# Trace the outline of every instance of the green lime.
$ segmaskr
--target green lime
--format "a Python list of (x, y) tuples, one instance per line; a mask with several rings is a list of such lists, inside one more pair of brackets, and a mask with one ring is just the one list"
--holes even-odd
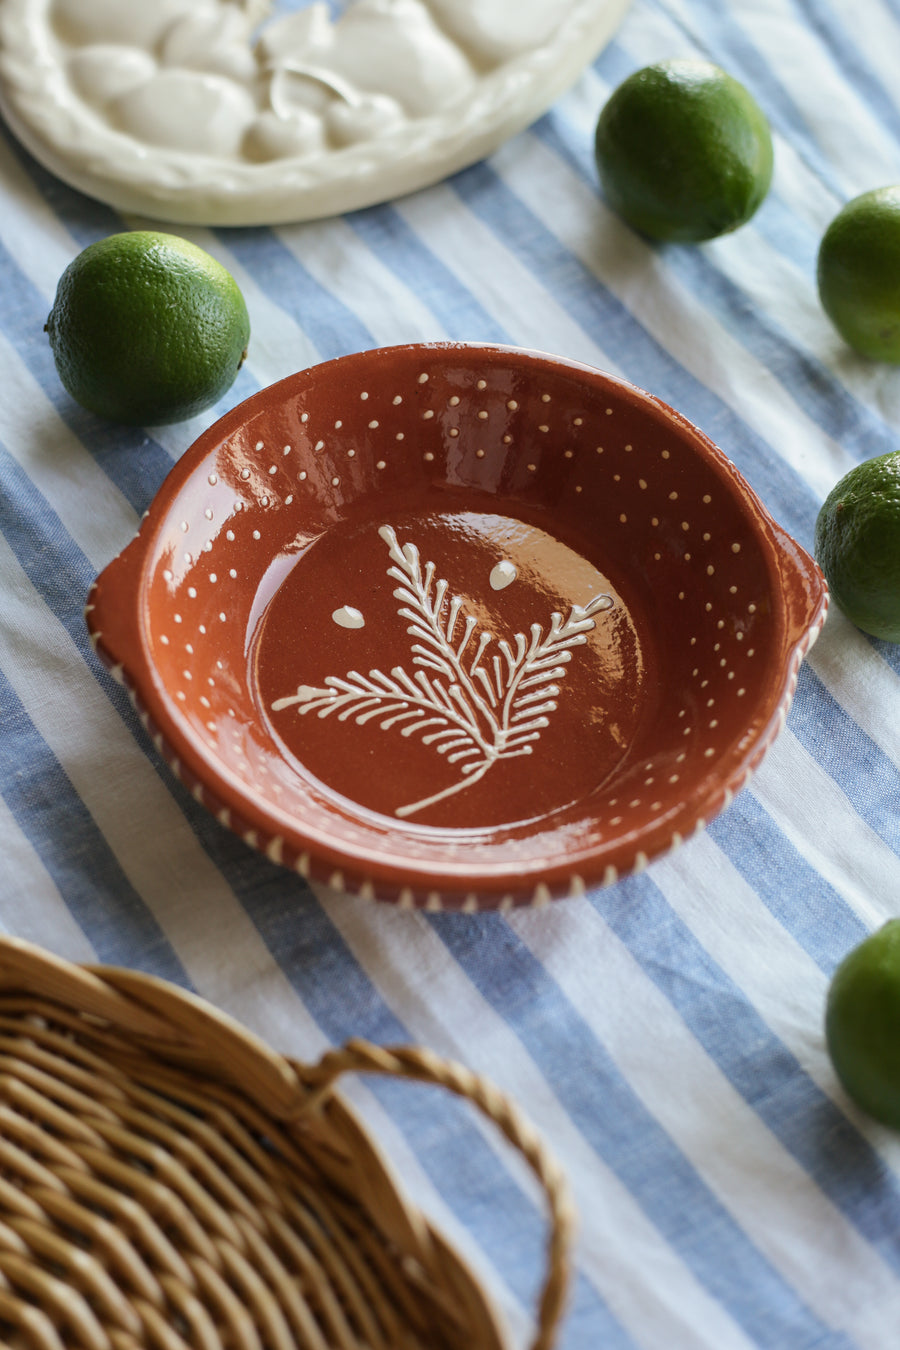
[(814, 551), (836, 605), (863, 631), (890, 642), (900, 642), (900, 451), (893, 451), (858, 464), (839, 481), (823, 503), (816, 522)]
[(595, 151), (601, 184), (609, 205), (642, 233), (662, 241), (697, 242), (729, 232), (747, 221), (763, 201), (772, 179), (773, 151), (770, 130), (764, 114), (745, 87), (717, 66), (696, 60), (674, 60), (651, 65), (632, 74), (619, 85), (601, 111), (596, 130)]
[(244, 299), (231, 274), (208, 253), (183, 238), (157, 232), (135, 231), (111, 235), (85, 248), (63, 272), (46, 328), (59, 375), (67, 391), (85, 408), (112, 420), (130, 424), (149, 425), (179, 421), (206, 409), (228, 390), (245, 358), (251, 328)]
[(900, 186), (889, 186), (864, 193), (847, 203), (830, 223), (821, 241), (817, 264), (818, 291), (823, 308), (844, 340), (862, 355), (891, 363), (900, 363)]
[(836, 1072), (849, 1096), (869, 1115), (894, 1128), (900, 1128), (900, 919), (892, 919), (851, 951), (837, 967), (828, 990), (825, 1020), (826, 1043)]

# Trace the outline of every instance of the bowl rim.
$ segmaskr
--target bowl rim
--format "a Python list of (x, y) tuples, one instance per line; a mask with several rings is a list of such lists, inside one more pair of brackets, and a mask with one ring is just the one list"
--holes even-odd
[[(85, 621), (95, 654), (127, 691), (158, 753), (193, 796), (249, 845), (307, 878), (364, 896), (398, 902), (404, 907), (502, 909), (583, 894), (588, 887), (609, 885), (669, 853), (709, 823), (748, 782), (784, 724), (796, 690), (800, 665), (822, 628), (828, 609), (828, 586), (815, 560), (780, 526), (732, 462), (701, 429), (659, 397), (624, 378), (582, 362), (537, 349), (504, 344), (440, 340), (370, 348), (311, 365), (261, 389), (229, 410), (196, 438), (165, 476), (134, 536), (94, 579), (85, 604)], [(771, 690), (762, 715), (748, 722), (746, 745), (726, 774), (716, 773), (717, 758), (699, 786), (687, 794), (689, 828), (673, 829), (669, 812), (657, 823), (555, 859), (516, 860), (509, 857), (477, 867), (441, 853), (438, 842), (432, 863), (404, 855), (402, 847), (385, 846), (375, 855), (314, 828), (249, 787), (226, 765), (204, 753), (199, 737), (173, 714), (172, 701), (148, 648), (144, 586), (158, 536), (174, 502), (210, 452), (256, 416), (339, 369), (375, 365), (380, 358), (432, 359), (456, 355), (477, 364), (503, 360), (570, 373), (596, 389), (613, 389), (628, 402), (667, 422), (717, 476), (744, 513), (773, 573), (803, 581), (803, 586), (772, 588), (781, 595), (779, 669), (772, 669)]]

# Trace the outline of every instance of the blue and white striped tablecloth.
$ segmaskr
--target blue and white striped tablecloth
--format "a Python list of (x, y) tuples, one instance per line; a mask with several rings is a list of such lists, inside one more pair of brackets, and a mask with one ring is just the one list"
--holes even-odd
[[(900, 181), (900, 7), (895, 0), (635, 0), (615, 40), (551, 112), (484, 162), (425, 192), (341, 218), (275, 229), (180, 230), (224, 261), (244, 288), (254, 328), (249, 362), (217, 410), (161, 434), (110, 427), (77, 408), (59, 386), (43, 327), (61, 270), (86, 243), (136, 223), (61, 185), (3, 134), (0, 152), (0, 926), (70, 958), (130, 965), (191, 987), (284, 1050), (307, 1060), (352, 1036), (425, 1045), (466, 1063), (512, 1093), (569, 1171), (581, 1215), (577, 1270), (562, 1350), (892, 1350), (900, 1345), (900, 1139), (866, 1121), (841, 1094), (823, 1047), (822, 1012), (829, 975), (844, 953), (900, 907), (900, 649), (868, 639), (834, 611), (802, 672), (789, 723), (750, 786), (702, 836), (639, 876), (543, 910), (479, 916), (410, 913), (315, 888), (253, 853), (197, 806), (156, 757), (126, 698), (92, 655), (81, 612), (92, 577), (124, 546), (173, 461), (215, 416), (256, 389), (318, 360), (377, 345), (437, 338), (496, 341), (550, 350), (621, 374), (672, 403), (719, 442), (782, 523), (808, 548), (821, 499), (852, 464), (898, 446), (900, 371), (860, 360), (842, 346), (818, 306), (814, 277), (818, 239), (841, 203), (862, 190)], [(698, 248), (650, 246), (609, 213), (599, 195), (592, 159), (592, 127), (609, 90), (639, 65), (678, 54), (710, 57), (750, 87), (771, 121), (777, 151), (773, 189), (755, 219), (739, 232)], [(368, 1080), (352, 1094), (414, 1195), (469, 1257), (524, 1343), (542, 1263), (544, 1220), (540, 1198), (504, 1145), (464, 1107), (430, 1090)]]

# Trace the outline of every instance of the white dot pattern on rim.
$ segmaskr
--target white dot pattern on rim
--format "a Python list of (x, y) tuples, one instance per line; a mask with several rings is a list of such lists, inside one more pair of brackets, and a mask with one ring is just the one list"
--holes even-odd
[[(751, 705), (760, 685), (754, 654), (767, 648), (769, 602), (753, 536), (716, 471), (686, 476), (687, 447), (648, 441), (639, 434), (627, 407), (575, 405), (568, 390), (509, 388), (491, 378), (455, 377), (452, 383), (421, 369), (394, 386), (346, 387), (342, 402), (317, 401), (314, 388), (302, 395), (292, 423), (271, 440), (265, 435), (223, 444), (203, 471), (204, 492), (173, 508), (174, 529), (193, 546), (190, 553), (166, 549), (154, 635), (171, 692), (213, 756), (221, 753), (225, 723), (238, 728), (241, 746), (239, 772), (253, 791), (268, 793), (267, 778), (278, 784), (279, 797), (289, 803), (297, 797), (295, 784), (260, 730), (242, 656), (253, 604), (275, 558), (306, 533), (310, 539), (340, 517), (345, 501), (394, 489), (412, 479), (503, 491), (508, 500), (564, 502), (570, 529), (582, 529), (585, 539), (603, 539), (605, 554), (628, 576), (645, 578), (652, 614), (670, 633), (666, 678), (679, 688), (679, 703), (659, 713), (655, 751), (624, 766), (597, 796), (602, 830), (624, 835), (649, 812), (661, 822), (679, 812), (685, 783), (727, 751), (734, 734), (734, 705)], [(180, 625), (190, 642), (189, 665), (168, 659), (174, 625)], [(333, 611), (336, 625), (364, 626), (363, 612), (346, 603)], [(516, 568), (499, 560), (489, 584), (495, 592), (510, 586)], [(228, 677), (201, 699), (196, 688), (215, 663)], [(222, 663), (213, 660), (224, 640), (227, 654)]]

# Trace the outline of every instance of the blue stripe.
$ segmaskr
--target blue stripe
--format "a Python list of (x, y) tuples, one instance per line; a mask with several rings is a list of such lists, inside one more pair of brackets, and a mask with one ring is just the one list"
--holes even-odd
[(798, 271), (811, 279), (815, 278), (820, 239), (820, 232), (812, 230), (798, 217), (777, 193), (770, 191), (763, 206), (753, 218), (753, 227), (773, 250), (789, 261)]
[[(540, 1278), (544, 1220), (509, 1175), (478, 1130), (474, 1129), (468, 1108), (450, 1094), (373, 1077), (366, 1083), (411, 1147), (432, 1184), (459, 1221), (481, 1239), (501, 1275), (524, 1307), (533, 1307)], [(283, 897), (274, 891), (248, 899), (248, 910), (266, 944), (304, 1004), (331, 1043), (339, 1045), (355, 1035), (385, 1045), (410, 1044), (410, 1032), (392, 1013), (318, 903), (309, 895), (300, 913), (285, 905)], [(581, 1275), (577, 1277), (561, 1350), (632, 1350), (633, 1344), (591, 1284)]]
[[(83, 607), (93, 576), (91, 565), (64, 529), (61, 522), (4, 444), (0, 441), (0, 527), (24, 572), (47, 606), (63, 626), (85, 660), (93, 660), (83, 616)], [(112, 680), (108, 680), (109, 693), (121, 713), (130, 708), (124, 692)]]
[[(273, 230), (261, 227), (216, 231), (217, 235), (266, 296), (279, 308), (288, 313), (299, 323), (324, 360), (357, 351), (366, 350), (376, 345), (371, 333), (335, 295), (316, 280)], [(297, 240), (302, 244), (302, 227), (295, 227)]]
[[(0, 755), (0, 777), (8, 806), (39, 855), (72, 912), (103, 960), (134, 963), (184, 984), (186, 976), (165, 935), (124, 872), (62, 768), (36, 730), (4, 674), (2, 680)], [(0, 445), (0, 529), (26, 575), (87, 660), (91, 649), (81, 614), (91, 569), (72, 543), (60, 549), (49, 541), (66, 535), (32, 484), (4, 447)], [(123, 716), (133, 716), (125, 693), (107, 677), (105, 690)]]
[[(686, 287), (771, 374), (814, 423), (858, 460), (895, 449), (896, 432), (856, 400), (820, 362), (805, 352), (771, 320), (764, 317), (748, 295), (723, 274), (710, 266), (708, 254), (682, 247), (671, 251), (670, 266)], [(829, 321), (822, 314), (823, 325)]]
[(874, 741), (848, 716), (806, 663), (801, 669), (798, 687), (799, 701), (792, 713), (792, 730), (812, 757), (835, 781), (848, 798), (858, 814), (894, 853), (900, 853), (900, 816), (896, 807), (900, 796), (900, 772)]
[(406, 285), (435, 315), (443, 330), (441, 335), (453, 340), (492, 343), (511, 343), (510, 336), (480, 303), (472, 292), (450, 271), (409, 226), (394, 205), (383, 205), (360, 211), (349, 217), (348, 221), (366, 247)]
[[(654, 882), (648, 875), (626, 879), (608, 891), (591, 895), (591, 903), (637, 960), (645, 974), (660, 989), (731, 1084), (840, 1211), (896, 1271), (900, 1272), (900, 1235), (894, 1218), (900, 1198), (900, 1184), (864, 1137), (813, 1082), (790, 1052), (769, 1028), (737, 985), (722, 971), (667, 902)], [(872, 1205), (872, 1195), (880, 1195), (880, 1204)]]
[(900, 644), (885, 641), (873, 638), (867, 634), (861, 635), (866, 638), (880, 658), (896, 674), (900, 677)]
[[(0, 773), (5, 803), (37, 854), (75, 920), (103, 962), (136, 967), (186, 986), (190, 982), (168, 939), (132, 885), (62, 767), (32, 723), (5, 674), (0, 672)], [(8, 886), (8, 875), (0, 883), (0, 890)]]
[(776, 826), (751, 791), (741, 792), (725, 814), (710, 824), (708, 834), (728, 857), (734, 867), (777, 919), (812, 958), (827, 976), (844, 954), (867, 935), (867, 929), (840, 894), (812, 867)]
[(828, 5), (819, 0), (793, 0), (793, 5), (810, 31), (817, 34), (844, 80), (851, 86), (861, 102), (868, 105), (871, 111), (895, 140), (900, 140), (900, 111), (875, 69), (854, 41), (853, 34), (834, 14)]
[(117, 232), (125, 228), (121, 217), (109, 207), (71, 187), (42, 167), (18, 141), (4, 123), (0, 123), (0, 133), (34, 185), (38, 194), (81, 248), (106, 235)]
[[(759, 1347), (813, 1346), (818, 1350), (848, 1350), (850, 1343), (843, 1334), (829, 1330), (802, 1301), (753, 1244), (641, 1102), (587, 1024), (512, 930), (497, 916), (431, 916), (431, 922), (464, 971), (495, 1010), (506, 1019), (544, 1075), (569, 1116), (595, 1151), (616, 1173), (669, 1244), (700, 1281)], [(642, 905), (626, 904), (622, 887), (614, 891), (638, 928), (651, 918)], [(666, 948), (664, 962), (676, 968)]]

